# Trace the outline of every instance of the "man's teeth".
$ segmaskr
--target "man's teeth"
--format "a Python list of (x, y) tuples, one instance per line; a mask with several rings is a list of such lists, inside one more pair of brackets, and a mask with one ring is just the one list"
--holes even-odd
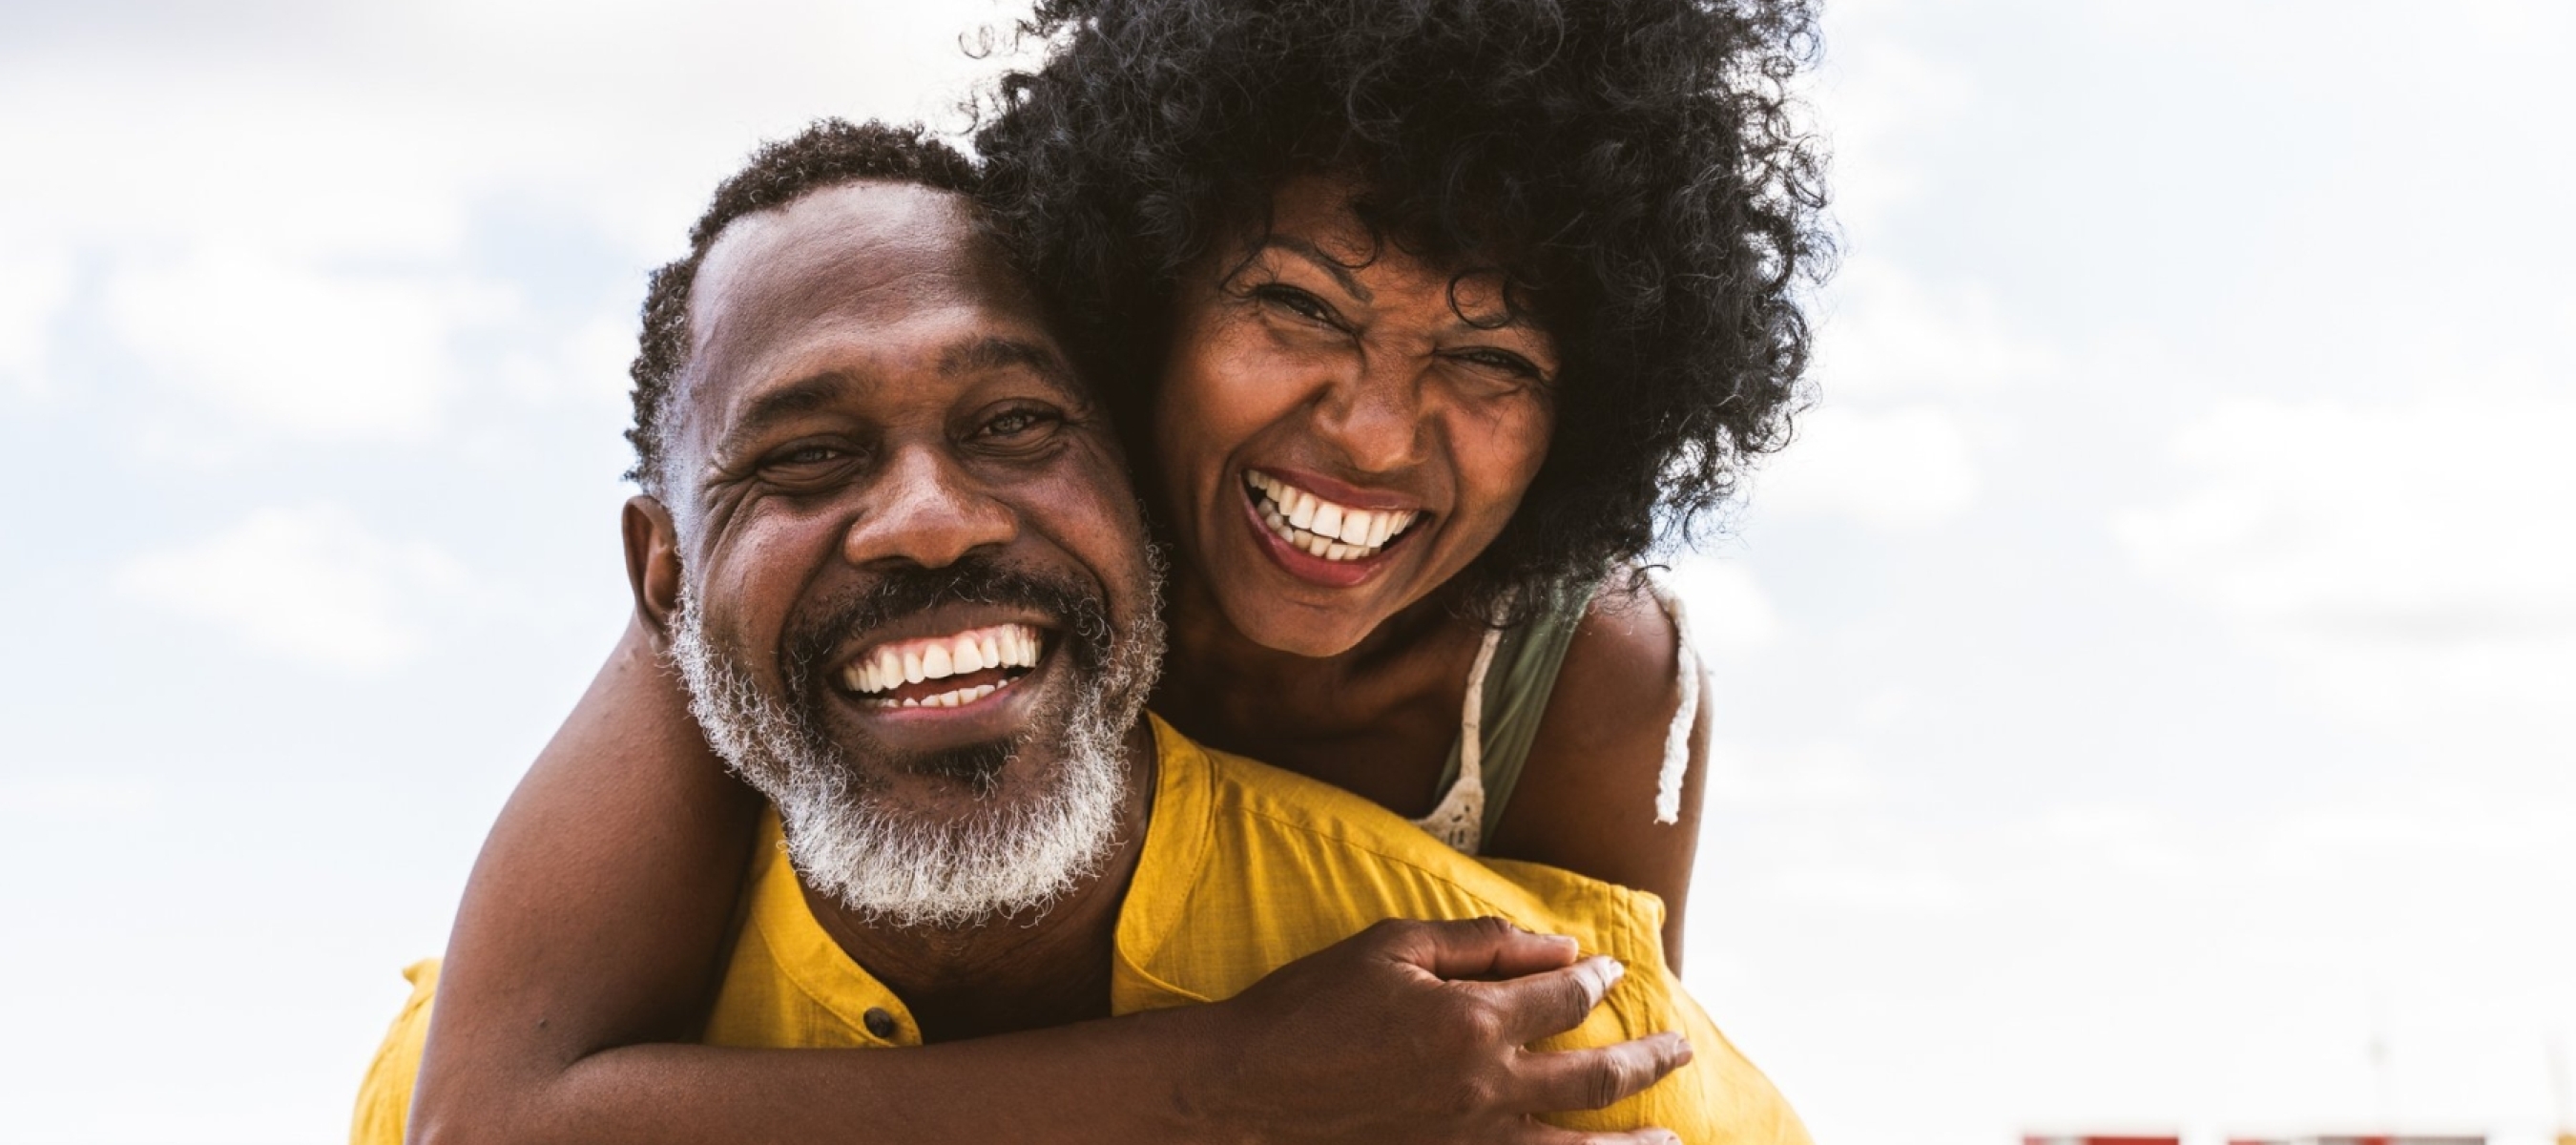
[(1320, 558), (1337, 561), (1359, 560), (1373, 555), (1393, 537), (1402, 533), (1419, 515), (1415, 510), (1373, 511), (1343, 506), (1261, 473), (1246, 473), (1247, 482), (1257, 495), (1257, 505), (1267, 528), (1299, 549)]
[[(949, 636), (893, 642), (868, 651), (843, 670), (844, 685), (861, 696), (886, 692), (902, 686), (997, 668), (1035, 668), (1043, 648), (1039, 631), (1026, 625), (1008, 624), (966, 631)], [(900, 707), (931, 706), (953, 707), (978, 700), (1015, 681), (1006, 680), (919, 698), (903, 699)]]

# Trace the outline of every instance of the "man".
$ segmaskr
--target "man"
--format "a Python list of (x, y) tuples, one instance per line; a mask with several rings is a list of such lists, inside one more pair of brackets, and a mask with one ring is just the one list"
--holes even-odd
[[(1618, 1048), (1628, 1081), (1572, 1054), (1531, 1054), (1525, 1069), (1561, 1094), (1568, 1127), (1672, 1129), (1687, 1140), (1805, 1141), (1794, 1116), (1663, 969), (1653, 900), (1544, 867), (1474, 863), (1357, 796), (1199, 747), (1142, 712), (1161, 657), (1157, 575), (1113, 437), (965, 197), (918, 173), (955, 167), (954, 156), (900, 132), (827, 123), (764, 154), (726, 187), (680, 290), (655, 290), (686, 322), (648, 322), (648, 352), (685, 362), (681, 384), (639, 396), (635, 434), (646, 496), (629, 503), (625, 533), (638, 613), (660, 633), (718, 750), (777, 810), (754, 873), (704, 1041), (743, 1048), (917, 1046), (1232, 998), (1279, 968), (1390, 918), (1502, 919), (1575, 937), (1587, 951), (1580, 1021), (1483, 1031), (1504, 1045)], [(359, 1141), (400, 1139), (435, 978), (426, 974), (361, 1094)], [(625, 1106), (668, 1127), (689, 1109), (685, 1091), (653, 1085)]]

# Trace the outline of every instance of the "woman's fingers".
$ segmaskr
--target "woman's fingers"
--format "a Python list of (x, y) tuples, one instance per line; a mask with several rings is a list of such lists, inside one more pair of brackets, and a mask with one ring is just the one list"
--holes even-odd
[(1498, 1033), (1510, 1044), (1525, 1044), (1578, 1027), (1626, 971), (1616, 959), (1596, 955), (1561, 969), (1518, 977), (1505, 981), (1474, 984), (1474, 988), (1500, 1017)]
[(1668, 1130), (1650, 1127), (1618, 1132), (1579, 1132), (1532, 1122), (1526, 1133), (1508, 1138), (1517, 1145), (1682, 1145), (1680, 1138)]
[(1519, 1092), (1533, 1110), (1602, 1109), (1644, 1090), (1690, 1060), (1693, 1050), (1680, 1033), (1668, 1032), (1600, 1048), (1525, 1055), (1516, 1071)]

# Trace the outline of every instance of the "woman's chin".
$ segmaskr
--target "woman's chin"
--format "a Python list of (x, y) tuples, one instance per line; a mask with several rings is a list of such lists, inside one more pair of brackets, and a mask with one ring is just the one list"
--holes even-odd
[(1243, 601), (1227, 602), (1226, 615), (1239, 634), (1254, 643), (1279, 652), (1312, 658), (1327, 658), (1339, 655), (1360, 644), (1386, 618), (1372, 611), (1368, 613), (1300, 607), (1273, 599), (1255, 602)]

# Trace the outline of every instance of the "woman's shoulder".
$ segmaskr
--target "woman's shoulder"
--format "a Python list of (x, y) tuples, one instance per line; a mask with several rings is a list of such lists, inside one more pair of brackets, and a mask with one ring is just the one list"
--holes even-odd
[(1685, 654), (1681, 624), (1663, 591), (1641, 570), (1623, 568), (1591, 595), (1575, 625), (1543, 727), (1567, 722), (1653, 723), (1659, 733), (1676, 708)]
[(1572, 868), (1601, 879), (1656, 892), (1678, 909), (1686, 888), (1696, 817), (1695, 796), (1705, 733), (1696, 661), (1683, 640), (1683, 621), (1643, 578), (1621, 569), (1586, 605), (1573, 633), (1516, 791), (1491, 840), (1491, 853)]

